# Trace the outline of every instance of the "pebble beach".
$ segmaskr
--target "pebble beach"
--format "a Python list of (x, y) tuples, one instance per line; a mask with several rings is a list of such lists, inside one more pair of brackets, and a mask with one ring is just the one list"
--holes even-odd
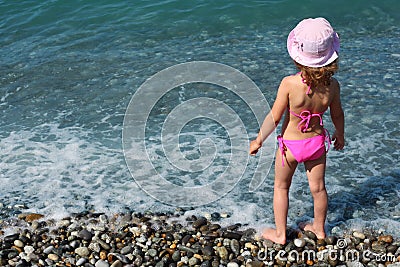
[(400, 241), (391, 235), (373, 232), (369, 230), (357, 231), (349, 231), (341, 236), (330, 235), (323, 239), (317, 239), (312, 232), (289, 229), (287, 244), (281, 245), (259, 238), (255, 229), (239, 224), (224, 225), (225, 214), (214, 213), (198, 216), (179, 214), (129, 213), (108, 215), (103, 213), (84, 212), (59, 219), (50, 219), (35, 213), (22, 213), (12, 218), (0, 222), (0, 266), (94, 266), (99, 267), (116, 266), (180, 266), (194, 266), (211, 267), (224, 266), (232, 267), (245, 266), (358, 266), (400, 266)]

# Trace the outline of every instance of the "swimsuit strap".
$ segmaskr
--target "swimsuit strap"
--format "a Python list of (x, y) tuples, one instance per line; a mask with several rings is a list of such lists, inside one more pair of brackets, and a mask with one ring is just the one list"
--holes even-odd
[[(308, 129), (310, 121), (311, 121), (312, 117), (319, 117), (321, 127), (322, 125), (323, 127), (323, 121), (322, 117), (323, 113), (311, 113), (310, 111), (306, 110), (303, 111), (299, 114), (298, 114), (294, 112), (289, 109), (289, 112), (293, 115), (301, 119), (301, 120), (298, 124), (297, 128), (301, 131), (304, 132)], [(304, 124), (304, 125), (301, 124), (305, 123)]]
[[(311, 85), (308, 85), (308, 89), (307, 90), (306, 95), (309, 95), (311, 92)], [(307, 85), (306, 81), (302, 76), (301, 79), (302, 77), (302, 82)]]
[(325, 140), (325, 141), (328, 145), (327, 146), (326, 152), (328, 152), (330, 148), (331, 142), (332, 142), (329, 131), (328, 130), (324, 128)]
[[(306, 93), (308, 96), (311, 92), (311, 85), (308, 85), (308, 88)], [(301, 76), (301, 72), (296, 73), (299, 74), (300, 74), (303, 84), (306, 84), (307, 86), (306, 80)]]
[(277, 138), (279, 146), (280, 152), (281, 150), (282, 158), (282, 165), (284, 168), (284, 164), (285, 150), (285, 146), (283, 142), (283, 139), (282, 135), (278, 135)]

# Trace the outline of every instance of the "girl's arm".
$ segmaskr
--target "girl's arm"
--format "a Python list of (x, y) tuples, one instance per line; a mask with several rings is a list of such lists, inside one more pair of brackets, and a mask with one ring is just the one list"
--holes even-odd
[(289, 88), (288, 83), (288, 77), (285, 77), (282, 81), (278, 89), (277, 97), (271, 110), (266, 117), (262, 125), (258, 134), (257, 138), (250, 143), (250, 155), (255, 155), (261, 147), (266, 138), (273, 132), (279, 123), (288, 105)]
[(332, 102), (331, 101), (330, 110), (331, 118), (333, 123), (335, 127), (335, 131), (332, 137), (333, 142), (334, 140), (334, 145), (335, 149), (340, 150), (342, 150), (345, 144), (344, 135), (344, 113), (341, 105), (340, 94), (340, 87), (338, 83), (337, 84), (337, 88), (336, 93)]

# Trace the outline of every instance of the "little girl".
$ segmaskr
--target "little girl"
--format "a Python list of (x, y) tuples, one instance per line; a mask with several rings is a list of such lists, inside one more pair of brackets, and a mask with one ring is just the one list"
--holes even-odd
[(289, 199), (288, 194), (294, 172), (299, 162), (304, 163), (312, 196), (314, 201), (314, 219), (313, 223), (305, 225), (303, 229), (314, 232), (318, 238), (325, 238), (324, 226), (326, 218), (328, 203), (328, 199), (324, 180), (326, 164), (326, 153), (325, 142), (328, 142), (328, 149), (331, 142), (328, 131), (324, 129), (322, 115), (329, 108), (335, 131), (332, 137), (335, 149), (341, 150), (344, 146), (344, 114), (341, 106), (340, 93), (340, 87), (338, 81), (332, 77), (338, 67), (339, 37), (325, 18), (312, 18), (301, 21), (290, 33), (287, 40), (287, 49), (296, 66), (300, 70), (297, 74), (283, 78), (278, 89), (276, 100), (270, 112), (266, 117), (262, 125), (257, 138), (250, 143), (250, 154), (255, 155), (261, 147), (263, 142), (274, 130), (285, 112), (285, 117), (282, 127), (282, 132), (278, 137), (279, 149), (276, 154), (275, 169), (274, 197), (273, 204), (276, 229), (267, 229), (262, 233), (263, 238), (282, 244), (286, 244), (286, 229)]

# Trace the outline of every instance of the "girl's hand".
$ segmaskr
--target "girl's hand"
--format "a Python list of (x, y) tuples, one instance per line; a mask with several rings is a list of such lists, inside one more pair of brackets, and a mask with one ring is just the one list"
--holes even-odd
[(334, 148), (337, 150), (343, 150), (345, 144), (344, 135), (342, 134), (338, 134), (335, 132), (332, 136), (332, 141), (334, 141)]
[(252, 140), (250, 144), (250, 149), (249, 154), (253, 156), (257, 154), (258, 150), (261, 148), (262, 144), (260, 144), (257, 140), (257, 139), (253, 140)]

